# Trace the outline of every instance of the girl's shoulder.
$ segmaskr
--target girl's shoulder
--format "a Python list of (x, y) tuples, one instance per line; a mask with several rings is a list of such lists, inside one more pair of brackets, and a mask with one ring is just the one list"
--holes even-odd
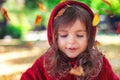
[(103, 80), (101, 79), (108, 80), (118, 80), (118, 77), (114, 72), (110, 63), (108, 59), (103, 55), (103, 64), (100, 72), (98, 76), (99, 80)]
[(43, 54), (39, 56), (36, 60), (33, 65), (37, 64), (38, 65), (42, 67), (44, 63), (45, 52), (44, 54), (43, 52)]
[(45, 62), (48, 62), (52, 54), (53, 53), (46, 52), (41, 55), (40, 56), (34, 63), (33, 65), (37, 64), (37, 66), (41, 67), (45, 67)]
[(109, 61), (103, 54), (103, 68), (110, 68), (111, 70), (111, 66)]
[[(43, 62), (43, 55), (39, 57), (31, 66), (32, 67), (30, 67), (24, 72), (23, 72), (21, 77), (20, 80), (38, 80), (37, 78), (41, 78), (39, 80), (41, 80), (42, 76), (41, 73), (44, 73)], [(43, 79), (42, 78), (42, 80), (43, 80)]]

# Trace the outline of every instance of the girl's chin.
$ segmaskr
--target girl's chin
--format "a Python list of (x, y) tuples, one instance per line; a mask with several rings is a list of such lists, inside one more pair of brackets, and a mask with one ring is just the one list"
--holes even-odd
[(68, 58), (72, 59), (76, 59), (78, 57), (76, 56), (67, 55)]
[(73, 53), (69, 53), (65, 55), (68, 55), (66, 56), (70, 58), (74, 58), (78, 57), (79, 54), (77, 53), (78, 54)]

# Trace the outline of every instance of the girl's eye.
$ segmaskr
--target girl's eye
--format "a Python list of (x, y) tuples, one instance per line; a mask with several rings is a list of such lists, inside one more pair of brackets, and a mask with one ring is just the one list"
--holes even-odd
[(67, 37), (67, 35), (60, 35), (60, 37), (64, 37), (63, 38)]
[(83, 35), (77, 35), (77, 37), (81, 37), (80, 38), (85, 36)]

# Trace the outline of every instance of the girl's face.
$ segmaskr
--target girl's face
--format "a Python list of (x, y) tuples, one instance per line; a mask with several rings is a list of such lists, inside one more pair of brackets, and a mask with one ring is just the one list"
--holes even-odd
[(79, 22), (81, 21), (77, 19), (73, 25), (70, 25), (66, 27), (67, 26), (60, 26), (58, 30), (58, 42), (57, 40), (58, 44), (58, 48), (63, 52), (65, 53), (63, 54), (65, 54), (70, 58), (75, 58), (85, 50), (86, 50), (87, 46), (88, 42), (87, 44), (88, 40), (87, 42), (88, 39), (87, 38), (86, 26), (81, 22)]

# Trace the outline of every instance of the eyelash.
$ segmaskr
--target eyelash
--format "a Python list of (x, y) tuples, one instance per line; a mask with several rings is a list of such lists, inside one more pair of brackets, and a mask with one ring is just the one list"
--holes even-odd
[(77, 37), (84, 37), (84, 35), (77, 35)]
[[(64, 38), (68, 36), (69, 35), (61, 35), (59, 36)], [(76, 35), (76, 36), (82, 38), (80, 37), (84, 37), (84, 35)]]
[(67, 37), (67, 35), (60, 35), (60, 37), (64, 37), (63, 38)]

